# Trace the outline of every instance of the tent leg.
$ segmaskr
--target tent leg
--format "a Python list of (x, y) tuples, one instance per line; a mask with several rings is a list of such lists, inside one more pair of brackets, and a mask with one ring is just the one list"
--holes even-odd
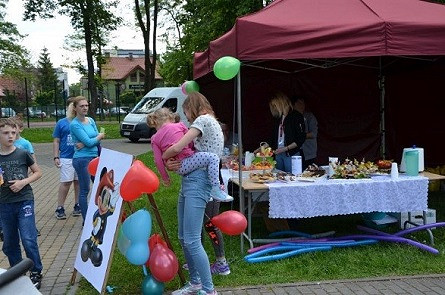
[[(237, 111), (238, 133), (238, 156), (239, 166), (242, 167), (243, 146), (242, 143), (242, 121), (241, 112), (242, 108), (241, 103), (241, 68), (237, 75), (236, 80), (236, 88), (237, 104), (238, 106)], [(240, 207), (240, 212), (244, 214), (244, 200), (241, 199), (244, 197), (242, 187), (242, 169), (239, 169), (239, 187)], [(245, 252), (244, 251), (244, 237), (241, 233), (240, 239), (240, 243), (241, 253)]]

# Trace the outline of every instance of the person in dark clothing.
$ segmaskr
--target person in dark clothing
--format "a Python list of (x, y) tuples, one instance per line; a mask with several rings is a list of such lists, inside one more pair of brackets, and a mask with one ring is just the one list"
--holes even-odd
[(287, 172), (292, 172), (291, 157), (296, 155), (300, 155), (304, 163), (304, 155), (302, 150), (302, 146), (306, 138), (305, 125), (304, 118), (302, 114), (294, 109), (290, 100), (284, 93), (277, 94), (270, 100), (269, 105), (272, 116), (277, 119), (274, 123), (273, 130), (272, 139), (270, 140), (272, 149), (274, 150), (277, 169)]

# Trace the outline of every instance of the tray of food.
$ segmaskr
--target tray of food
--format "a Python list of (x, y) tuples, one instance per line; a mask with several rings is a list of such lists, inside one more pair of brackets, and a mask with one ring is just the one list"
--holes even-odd
[(314, 182), (318, 179), (326, 177), (326, 170), (322, 168), (315, 164), (310, 164), (301, 174), (297, 175), (296, 180), (306, 182)]
[(290, 182), (298, 180), (297, 179), (297, 178), (294, 174), (286, 172), (277, 172), (276, 175), (275, 175), (278, 181), (279, 181), (287, 182), (292, 181)]
[(363, 160), (359, 162), (358, 160), (354, 159), (355, 160), (346, 159), (343, 164), (339, 164), (334, 166), (334, 174), (329, 178), (336, 179), (366, 179), (370, 178), (370, 176), (378, 171), (378, 167), (372, 162)]
[(275, 181), (277, 179), (274, 175), (273, 173), (268, 172), (266, 173), (250, 173), (249, 178), (252, 182), (259, 183), (267, 183)]

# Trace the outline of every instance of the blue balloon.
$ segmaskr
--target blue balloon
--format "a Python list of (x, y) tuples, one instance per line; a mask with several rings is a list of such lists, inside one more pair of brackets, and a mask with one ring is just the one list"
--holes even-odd
[(150, 236), (151, 232), (152, 222), (150, 214), (146, 209), (140, 209), (126, 218), (123, 224), (123, 231), (126, 237), (132, 242), (143, 241), (147, 241)]
[(131, 264), (138, 265), (142, 265), (146, 263), (148, 261), (150, 252), (148, 244), (148, 242), (144, 243), (132, 243), (128, 249), (127, 250), (125, 255), (127, 259)]
[(123, 255), (125, 256), (127, 250), (131, 244), (131, 241), (127, 238), (123, 232), (123, 227), (121, 226), (119, 230), (117, 245), (118, 245), (118, 248)]
[(142, 283), (142, 294), (147, 295), (162, 295), (164, 290), (164, 283), (158, 281), (151, 276), (149, 275), (144, 278), (144, 279)]

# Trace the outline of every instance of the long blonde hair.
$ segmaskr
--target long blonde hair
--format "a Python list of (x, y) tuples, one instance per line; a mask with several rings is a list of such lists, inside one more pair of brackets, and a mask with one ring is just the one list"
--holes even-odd
[(184, 101), (183, 105), (183, 109), (188, 111), (190, 114), (192, 122), (199, 116), (205, 114), (209, 114), (215, 117), (215, 114), (211, 105), (205, 96), (198, 92), (194, 92), (190, 94), (189, 94)]
[(69, 99), (71, 99), (71, 103), (69, 103), (66, 115), (67, 118), (72, 119), (77, 116), (76, 110), (75, 109), (77, 105), (79, 102), (84, 100), (87, 101), (86, 97), (82, 96), (77, 96), (75, 97)]
[(169, 108), (163, 107), (147, 115), (147, 124), (149, 127), (156, 128), (160, 127), (163, 124), (167, 122), (175, 122), (176, 120), (176, 116), (174, 113), (173, 114)]
[(272, 115), (277, 118), (281, 117), (282, 115), (286, 115), (293, 109), (292, 104), (289, 98), (283, 93), (277, 93), (269, 102), (269, 107)]

